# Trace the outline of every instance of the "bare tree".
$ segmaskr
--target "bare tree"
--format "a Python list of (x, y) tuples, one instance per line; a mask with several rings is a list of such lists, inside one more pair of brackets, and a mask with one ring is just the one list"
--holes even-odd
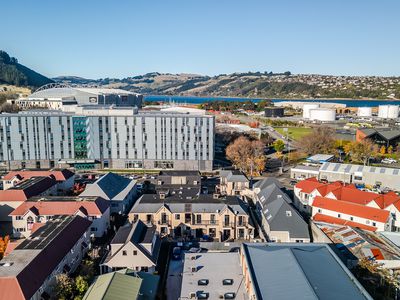
[(301, 150), (307, 154), (312, 155), (320, 153), (323, 154), (327, 154), (332, 153), (335, 149), (335, 130), (330, 127), (315, 127), (312, 132), (308, 135), (304, 136), (299, 142)]

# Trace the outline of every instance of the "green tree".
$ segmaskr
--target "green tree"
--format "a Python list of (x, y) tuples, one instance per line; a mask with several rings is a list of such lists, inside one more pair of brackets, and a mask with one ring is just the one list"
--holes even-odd
[(273, 144), (274, 150), (278, 153), (276, 154), (281, 155), (285, 147), (285, 144), (283, 140), (276, 140)]
[(79, 275), (75, 279), (75, 286), (76, 292), (77, 292), (79, 296), (83, 296), (86, 292), (88, 288), (88, 283), (84, 277)]
[(56, 281), (55, 292), (58, 298), (58, 299), (63, 300), (71, 299), (73, 297), (74, 291), (74, 282), (67, 274), (63, 273), (56, 276)]
[(378, 148), (373, 142), (368, 139), (365, 139), (359, 142), (355, 141), (347, 144), (344, 147), (344, 151), (345, 151), (347, 155), (351, 157), (351, 160), (363, 163), (366, 166), (369, 160), (369, 159), (377, 155), (378, 149)]

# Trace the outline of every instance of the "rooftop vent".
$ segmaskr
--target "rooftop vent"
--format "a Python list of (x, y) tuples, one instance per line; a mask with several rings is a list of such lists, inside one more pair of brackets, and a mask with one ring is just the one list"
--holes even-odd
[(13, 265), (15, 263), (11, 262), (2, 262), (4, 263), (0, 263), (0, 267), (9, 267)]
[(236, 294), (233, 292), (227, 292), (229, 293), (225, 293), (223, 299), (235, 299)]
[(197, 293), (197, 299), (208, 299), (209, 297), (209, 293), (207, 292), (200, 291), (198, 292)]
[(202, 279), (198, 280), (198, 285), (201, 286), (205, 286), (209, 284), (209, 280), (207, 279)]
[(166, 198), (166, 194), (163, 192), (159, 194), (160, 198), (161, 199), (165, 199)]
[(223, 279), (222, 284), (225, 285), (233, 285), (234, 281), (233, 279)]
[(214, 193), (213, 195), (213, 199), (218, 199), (219, 198), (219, 194), (218, 193)]
[(286, 211), (286, 215), (287, 217), (291, 217), (292, 216), (292, 212), (290, 211)]
[(194, 272), (192, 273), (197, 272), (197, 267), (191, 267), (191, 272)]
[(196, 293), (192, 292), (191, 294), (190, 292), (190, 299), (196, 299)]

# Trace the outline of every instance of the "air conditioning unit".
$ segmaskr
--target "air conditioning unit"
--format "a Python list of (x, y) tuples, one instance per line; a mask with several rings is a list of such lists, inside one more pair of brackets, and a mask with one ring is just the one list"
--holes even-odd
[(165, 199), (166, 195), (164, 192), (159, 194), (160, 198), (161, 199)]

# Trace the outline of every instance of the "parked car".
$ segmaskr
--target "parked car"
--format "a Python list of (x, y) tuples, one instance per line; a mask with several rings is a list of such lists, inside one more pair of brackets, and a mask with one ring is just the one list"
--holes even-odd
[(180, 260), (182, 251), (180, 247), (174, 247), (172, 253), (172, 259), (176, 260)]
[(384, 158), (381, 162), (381, 163), (388, 164), (392, 164), (397, 162), (398, 161), (392, 158)]

